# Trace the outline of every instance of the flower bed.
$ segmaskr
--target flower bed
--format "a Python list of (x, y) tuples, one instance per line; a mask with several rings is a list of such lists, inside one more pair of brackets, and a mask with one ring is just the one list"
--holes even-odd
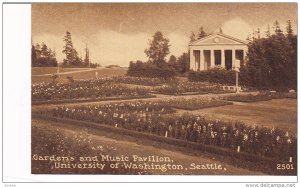
[(139, 132), (131, 130), (125, 129), (120, 129), (120, 128), (108, 125), (85, 121), (76, 120), (68, 118), (62, 118), (52, 117), (48, 115), (38, 114), (33, 114), (33, 117), (38, 118), (46, 119), (47, 121), (51, 121), (70, 124), (74, 126), (89, 128), (89, 130), (97, 132), (107, 131), (111, 133), (123, 135), (127, 135), (138, 139), (143, 138), (141, 142), (149, 140), (155, 142), (163, 143), (159, 147), (168, 149), (170, 145), (176, 147), (176, 149), (184, 153), (190, 153), (192, 148), (194, 154), (201, 154), (199, 155), (207, 154), (211, 157), (215, 157), (216, 160), (221, 160), (226, 163), (231, 164), (235, 166), (240, 168), (244, 168), (255, 171), (260, 171), (270, 175), (297, 175), (297, 161), (295, 160), (291, 163), (294, 167), (294, 169), (287, 171), (280, 171), (276, 170), (278, 164), (286, 163), (286, 161), (282, 161), (275, 158), (269, 158), (254, 154), (250, 153), (242, 152), (237, 152), (228, 148), (224, 148), (212, 145), (203, 144), (198, 142), (193, 142), (185, 140), (168, 137), (164, 137), (152, 134), (145, 132)]
[(34, 174), (132, 174), (147, 174), (147, 172), (141, 170), (118, 168), (110, 168), (111, 161), (102, 161), (105, 165), (104, 169), (94, 168), (54, 168), (55, 162), (54, 160), (35, 160), (40, 157), (49, 156), (53, 156), (53, 158), (62, 156), (69, 159), (73, 157), (75, 160), (69, 163), (73, 165), (83, 164), (78, 158), (86, 156), (107, 155), (114, 155), (109, 151), (113, 148), (108, 148), (107, 146), (97, 145), (93, 142), (90, 135), (87, 131), (83, 129), (78, 133), (73, 133), (73, 135), (67, 135), (63, 134), (59, 128), (51, 127), (44, 127), (32, 126), (32, 134), (31, 146), (32, 150), (31, 171)]
[(115, 83), (112, 79), (108, 79), (86, 80), (78, 80), (71, 83), (65, 83), (61, 84), (55, 83), (46, 83), (48, 84), (43, 83), (36, 85), (32, 85), (32, 101), (44, 101), (51, 100), (53, 101), (71, 99), (94, 98), (119, 97), (141, 96), (148, 95), (149, 91), (148, 89), (138, 87), (134, 88), (129, 88)]
[(168, 102), (172, 107), (180, 109), (189, 110), (196, 110), (205, 108), (221, 106), (228, 105), (232, 104), (232, 102), (225, 101), (210, 97), (202, 97), (204, 98), (200, 98), (182, 99), (177, 99), (169, 100)]
[(273, 98), (269, 95), (265, 94), (259, 94), (255, 95), (249, 94), (245, 95), (239, 94), (238, 95), (234, 95), (223, 98), (230, 101), (245, 102), (250, 102), (265, 101), (270, 100)]
[(122, 76), (124, 77), (119, 76), (121, 77), (115, 77), (113, 78), (116, 83), (134, 84), (137, 85), (153, 86), (157, 86), (168, 83), (168, 82), (172, 82), (176, 80), (177, 79), (172, 79), (154, 78), (138, 77)]
[(220, 85), (205, 83), (207, 82), (195, 82), (179, 81), (181, 82), (177, 82), (166, 84), (162, 86), (155, 88), (155, 91), (162, 94), (173, 95), (181, 95), (190, 93), (197, 94), (217, 93), (223, 93), (228, 91), (224, 91)]
[(149, 102), (127, 102), (125, 103), (120, 103), (98, 106), (64, 107), (55, 108), (52, 113), (54, 117), (64, 118), (68, 118), (98, 123), (102, 123), (116, 127), (167, 137), (210, 145), (253, 154), (288, 161), (289, 157), (296, 159), (296, 137), (290, 133), (277, 129), (260, 128), (256, 126), (246, 126), (242, 123), (237, 122), (233, 124), (218, 120), (214, 121), (209, 121), (202, 117), (187, 114), (180, 116), (171, 113), (175, 111), (167, 103)]

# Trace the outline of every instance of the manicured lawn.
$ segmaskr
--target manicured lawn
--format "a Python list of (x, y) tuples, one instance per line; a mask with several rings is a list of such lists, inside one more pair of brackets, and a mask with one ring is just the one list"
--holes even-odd
[[(287, 131), (291, 131), (292, 133), (296, 133), (297, 123), (297, 99), (274, 99), (272, 100), (259, 102), (247, 103), (234, 103), (234, 105), (230, 105), (218, 107), (197, 110), (193, 111), (189, 111), (189, 113), (198, 114), (202, 115), (208, 118), (225, 120), (230, 121), (234, 121), (238, 120), (250, 125), (255, 123), (259, 126), (270, 127), (272, 128), (273, 126)], [(182, 113), (186, 112), (186, 110), (179, 110), (178, 113)]]

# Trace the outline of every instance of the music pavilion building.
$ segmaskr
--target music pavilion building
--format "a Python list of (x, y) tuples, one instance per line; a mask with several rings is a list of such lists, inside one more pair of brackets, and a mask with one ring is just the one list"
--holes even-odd
[(228, 70), (235, 68), (235, 63), (238, 62), (242, 63), (245, 59), (248, 48), (246, 42), (236, 38), (226, 35), (222, 33), (218, 32), (219, 33), (214, 33), (203, 38), (197, 40), (189, 44), (190, 56), (190, 69), (196, 71), (200, 71), (215, 67), (216, 66), (220, 66)]

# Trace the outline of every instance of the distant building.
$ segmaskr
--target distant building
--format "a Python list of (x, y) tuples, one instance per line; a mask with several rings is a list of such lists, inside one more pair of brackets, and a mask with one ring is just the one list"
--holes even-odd
[(203, 38), (197, 40), (189, 44), (190, 58), (190, 69), (196, 71), (206, 70), (212, 68), (216, 66), (220, 66), (228, 70), (232, 69), (234, 67), (236, 60), (240, 60), (241, 64), (245, 59), (247, 50), (248, 52), (247, 42), (241, 40), (224, 34), (219, 32), (218, 33), (214, 33)]

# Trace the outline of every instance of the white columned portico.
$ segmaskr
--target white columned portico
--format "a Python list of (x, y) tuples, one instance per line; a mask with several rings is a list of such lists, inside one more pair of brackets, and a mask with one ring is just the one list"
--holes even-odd
[[(236, 58), (240, 60), (245, 60), (248, 51), (247, 42), (241, 40), (227, 35), (223, 33), (217, 32), (219, 33), (214, 33), (203, 38), (197, 40), (189, 44), (190, 54), (190, 69), (196, 71), (202, 71), (216, 66), (216, 63), (226, 70), (226, 66), (230, 66), (229, 64), (231, 63), (233, 69), (234, 65), (235, 67), (235, 62)], [(204, 49), (208, 51), (207, 52), (208, 57), (204, 56)], [(232, 56), (232, 62), (228, 62), (226, 61), (228, 60), (230, 61), (230, 56)], [(206, 67), (206, 62), (208, 66), (210, 63), (210, 66)], [(210, 50), (210, 56), (208, 53)], [(217, 49), (216, 54), (214, 53)], [(207, 60), (208, 62), (203, 61)]]
[(236, 60), (235, 53), (235, 49), (232, 49), (232, 70), (234, 68), (235, 64), (235, 58)]
[(204, 51), (202, 48), (200, 51), (200, 71), (203, 70), (204, 70)]
[(212, 69), (215, 65), (215, 59), (214, 50), (212, 50), (214, 49), (210, 50), (210, 60), (211, 62), (210, 65)]
[(223, 48), (221, 51), (221, 67), (224, 68), (225, 68), (225, 51)]

